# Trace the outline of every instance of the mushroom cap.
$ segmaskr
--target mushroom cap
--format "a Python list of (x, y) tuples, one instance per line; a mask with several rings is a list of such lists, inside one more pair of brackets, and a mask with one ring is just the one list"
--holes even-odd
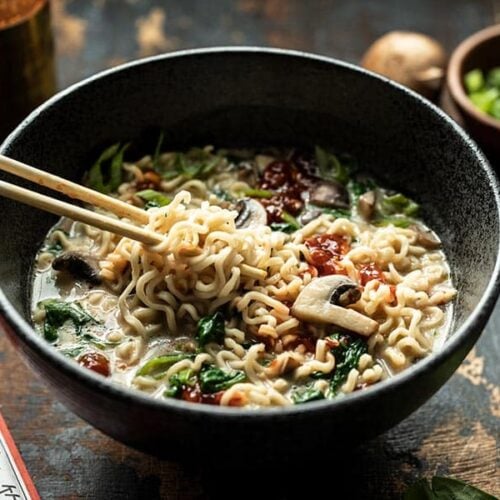
[(267, 224), (267, 214), (265, 209), (262, 204), (255, 200), (250, 198), (244, 198), (237, 201), (236, 208), (238, 214), (235, 220), (235, 224), (238, 229), (255, 227)]
[[(315, 323), (329, 323), (354, 332), (364, 336), (368, 336), (374, 333), (378, 330), (378, 323), (370, 318), (356, 311), (337, 305), (331, 303), (332, 297), (335, 297), (337, 291), (341, 289), (341, 296), (345, 297), (349, 295), (345, 285), (349, 285), (353, 288), (358, 289), (358, 285), (348, 278), (344, 276), (336, 275), (331, 275), (313, 279), (309, 284), (305, 286), (296, 299), (291, 311), (294, 316), (300, 320)], [(351, 294), (352, 300), (359, 299), (359, 295), (355, 294)]]
[(439, 88), (444, 75), (447, 58), (444, 48), (434, 39), (421, 33), (402, 31), (393, 31), (382, 36), (371, 45), (362, 58), (361, 65), (365, 68), (385, 76), (413, 89), (428, 98), (433, 97)]
[(67, 272), (72, 275), (75, 279), (86, 281), (92, 285), (99, 285), (101, 281), (98, 264), (96, 259), (90, 255), (83, 254), (76, 251), (69, 251), (63, 253), (54, 259), (52, 263), (52, 268), (57, 271), (62, 271)]
[(309, 201), (316, 206), (338, 208), (349, 208), (349, 197), (346, 188), (341, 184), (337, 182), (328, 180), (321, 180), (312, 185), (309, 190)]

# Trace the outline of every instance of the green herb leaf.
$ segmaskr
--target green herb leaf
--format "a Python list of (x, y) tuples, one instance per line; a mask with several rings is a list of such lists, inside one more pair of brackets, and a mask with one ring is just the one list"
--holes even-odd
[(121, 147), (119, 143), (111, 146), (104, 151), (89, 171), (88, 180), (88, 185), (92, 188), (100, 192), (107, 194), (116, 190), (122, 182), (122, 170), (124, 153), (129, 145), (128, 143)]
[(187, 359), (191, 359), (194, 355), (180, 352), (176, 352), (169, 354), (153, 358), (147, 362), (136, 372), (136, 376), (143, 376), (150, 375), (155, 377), (159, 377), (163, 375), (168, 369), (176, 363), (182, 360)]
[(323, 179), (330, 180), (334, 180), (345, 185), (350, 181), (350, 173), (346, 165), (342, 164), (336, 155), (316, 145), (315, 150), (315, 156), (318, 166), (320, 175)]
[(396, 215), (394, 216), (380, 216), (376, 218), (373, 222), (376, 226), (380, 227), (384, 227), (388, 226), (392, 224), (396, 227), (404, 228), (408, 228), (414, 221), (405, 217)]
[(172, 375), (168, 381), (168, 385), (164, 393), (164, 397), (179, 397), (183, 388), (186, 387), (193, 387), (197, 381), (197, 377), (195, 372), (191, 368), (186, 368)]
[(215, 157), (201, 149), (193, 148), (186, 154), (178, 152), (175, 157), (172, 170), (168, 170), (162, 174), (165, 179), (171, 179), (182, 175), (186, 180), (194, 179), (204, 179), (209, 176), (220, 161), (219, 157)]
[(403, 500), (497, 500), (495, 497), (475, 487), (469, 485), (457, 479), (434, 476), (431, 481), (431, 487), (426, 480), (422, 479), (413, 484), (403, 495)]
[(268, 226), (274, 231), (280, 231), (289, 234), (294, 232), (297, 228), (293, 225), (284, 222), (280, 223), (273, 222)]
[(286, 223), (293, 227), (294, 227), (295, 230), (299, 229), (300, 225), (295, 217), (283, 210), (281, 216), (282, 220)]
[(320, 400), (325, 399), (324, 394), (320, 391), (316, 389), (311, 385), (307, 385), (305, 386), (299, 387), (292, 392), (291, 397), (295, 405), (296, 404), (302, 404), (307, 402)]
[(336, 209), (323, 207), (318, 207), (311, 205), (309, 206), (312, 208), (317, 209), (321, 211), (325, 214), (331, 215), (335, 217), (336, 218), (350, 218), (352, 214), (350, 210), (346, 209), (342, 209), (340, 208)]
[(397, 214), (403, 214), (407, 216), (417, 216), (419, 211), (419, 205), (409, 198), (404, 195), (400, 193), (397, 193), (393, 195), (385, 195), (382, 200), (381, 207), (382, 211), (384, 215)]
[(215, 343), (222, 344), (224, 340), (225, 331), (224, 318), (223, 314), (219, 311), (212, 315), (203, 317), (198, 321), (196, 338), (198, 341), (201, 347), (213, 342)]
[(270, 198), (275, 195), (272, 191), (261, 189), (254, 189), (250, 188), (242, 191), (241, 194), (244, 196), (255, 198)]
[(246, 380), (246, 376), (244, 372), (240, 371), (225, 371), (215, 367), (206, 366), (200, 371), (199, 378), (200, 387), (203, 393), (213, 393), (228, 389), (230, 387), (235, 384)]
[(98, 322), (85, 311), (79, 303), (75, 302), (65, 302), (55, 299), (50, 299), (39, 303), (44, 309), (46, 314), (44, 324), (44, 336), (47, 341), (54, 342), (58, 339), (58, 329), (67, 321), (73, 322), (77, 334), (81, 334), (81, 327), (90, 322)]
[(96, 347), (102, 350), (119, 345), (120, 342), (113, 342), (107, 341), (89, 334), (85, 334), (81, 336), (82, 341), (84, 341), (92, 344)]
[(152, 208), (153, 206), (158, 207), (162, 207), (168, 205), (172, 200), (168, 197), (161, 193), (152, 189), (148, 189), (135, 193), (138, 197), (147, 202), (146, 207), (149, 203), (150, 206), (147, 208)]
[(438, 499), (448, 498), (452, 498), (455, 500), (495, 500), (495, 497), (492, 496), (477, 488), (456, 479), (436, 476), (432, 478), (432, 488)]
[(331, 350), (335, 358), (335, 369), (334, 374), (330, 382), (330, 397), (336, 396), (340, 388), (345, 382), (351, 369), (357, 368), (361, 355), (368, 352), (366, 342), (359, 338), (346, 334), (335, 333), (329, 337), (339, 342), (339, 345)]

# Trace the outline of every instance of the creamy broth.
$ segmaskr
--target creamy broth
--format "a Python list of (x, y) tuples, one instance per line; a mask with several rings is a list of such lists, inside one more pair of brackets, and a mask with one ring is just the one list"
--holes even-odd
[[(145, 157), (134, 163), (122, 162), (118, 146), (92, 168), (86, 181), (92, 186), (148, 211), (148, 228), (165, 235), (165, 243), (152, 247), (78, 223), (62, 219), (49, 233), (37, 257), (32, 296), (33, 322), (42, 335), (64, 354), (117, 383), (151, 394), (158, 398), (175, 398), (201, 403), (255, 407), (287, 405), (343, 396), (394, 375), (443, 346), (451, 319), (451, 302), (455, 295), (446, 259), (437, 236), (418, 219), (418, 204), (403, 195), (383, 189), (353, 167), (352, 160), (317, 148), (315, 154), (275, 151), (193, 149), (186, 153), (171, 152)], [(120, 169), (120, 182), (113, 186), (100, 174), (112, 156)]]

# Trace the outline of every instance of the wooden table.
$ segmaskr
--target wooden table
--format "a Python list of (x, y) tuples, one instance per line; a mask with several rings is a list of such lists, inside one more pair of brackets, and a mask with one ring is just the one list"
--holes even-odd
[[(278, 478), (280, 487), (274, 492), (264, 492), (255, 479), (246, 475), (234, 479), (213, 477), (202, 471), (155, 459), (132, 450), (103, 435), (72, 414), (53, 398), (43, 383), (26, 368), (5, 338), (0, 337), (0, 394), (1, 408), (42, 497), (47, 498), (213, 498), (257, 495), (284, 499), (303, 490), (309, 496), (321, 492), (338, 493), (340, 484), (349, 485), (352, 499), (382, 499), (399, 498), (402, 491), (418, 478), (435, 474), (458, 477), (492, 493), (500, 494), (497, 465), (500, 407), (499, 371), (500, 357), (500, 305), (477, 345), (452, 379), (422, 408), (395, 428), (344, 457), (332, 457), (331, 464), (305, 457), (303, 478)], [(169, 1), (151, 0), (53, 0), (53, 12), (59, 68), (59, 84), (62, 88), (97, 71), (137, 57), (183, 48), (216, 45), (266, 45), (307, 50), (356, 62), (374, 39), (390, 29), (407, 29), (425, 32), (437, 38), (449, 49), (471, 33), (500, 19), (498, 4), (485, 0), (449, 0), (376, 1), (198, 0)]]

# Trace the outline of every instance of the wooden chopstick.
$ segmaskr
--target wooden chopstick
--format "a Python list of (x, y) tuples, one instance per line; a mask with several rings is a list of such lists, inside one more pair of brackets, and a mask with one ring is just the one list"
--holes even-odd
[(9, 173), (23, 178), (40, 185), (62, 193), (68, 196), (105, 209), (121, 217), (127, 218), (145, 224), (148, 222), (148, 215), (144, 210), (112, 197), (80, 185), (71, 181), (38, 169), (0, 154), (0, 169)]
[(134, 240), (139, 241), (147, 245), (154, 245), (162, 242), (164, 237), (153, 232), (126, 222), (116, 219), (64, 202), (49, 197), (9, 183), (0, 180), (0, 195), (1, 195), (57, 215), (67, 217)]

